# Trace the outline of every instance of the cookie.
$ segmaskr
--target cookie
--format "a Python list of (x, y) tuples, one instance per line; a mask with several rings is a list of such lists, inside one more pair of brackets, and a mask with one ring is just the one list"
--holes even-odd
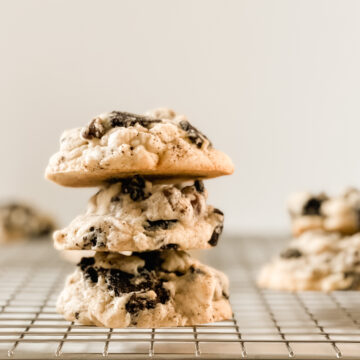
[(286, 249), (270, 263), (264, 266), (259, 275), (258, 280), (258, 286), (275, 290), (302, 291), (306, 290), (315, 291), (356, 290), (360, 290), (360, 233), (349, 236), (344, 236), (337, 233), (328, 233), (321, 230), (309, 231), (292, 241)]
[(305, 231), (316, 229), (322, 229), (333, 232), (340, 232), (344, 234), (352, 234), (360, 231), (360, 191), (356, 189), (352, 188), (347, 190), (338, 196), (330, 197), (323, 193), (319, 194), (313, 194), (306, 192), (293, 194), (289, 199), (288, 204), (288, 208), (292, 221), (292, 229), (295, 236), (299, 235)]
[(0, 243), (11, 242), (15, 240), (29, 238), (38, 238), (50, 235), (55, 227), (53, 219), (28, 205), (20, 203), (10, 203), (6, 204), (0, 205)]
[(113, 178), (123, 178), (138, 174), (153, 178), (185, 179), (208, 178), (231, 174), (233, 170), (233, 164), (228, 156), (214, 148), (206, 136), (189, 123), (185, 116), (177, 115), (174, 111), (167, 109), (158, 109), (143, 115), (139, 115), (116, 111), (100, 115), (91, 121), (87, 126), (63, 132), (60, 142), (60, 151), (51, 157), (45, 177), (61, 185), (74, 187), (95, 186)]
[(159, 184), (151, 182), (138, 175), (128, 179), (119, 180), (115, 183), (104, 186), (90, 199), (86, 213), (75, 218), (67, 228), (54, 232), (55, 248), (65, 250), (123, 251), (146, 251), (170, 248), (182, 250), (205, 248), (210, 248), (216, 245), (222, 232), (224, 215), (220, 210), (206, 204), (207, 192), (202, 181), (197, 180), (176, 184)]
[(60, 296), (57, 303), (57, 311), (64, 315), (65, 319), (85, 325), (94, 325), (115, 328), (133, 327), (146, 328), (178, 326), (187, 326), (229, 319), (233, 315), (228, 298), (228, 279), (224, 274), (193, 259), (185, 252), (172, 250), (156, 251), (154, 252), (134, 253), (131, 257), (115, 253), (96, 253), (95, 257), (83, 258), (75, 272), (68, 277), (65, 287)]

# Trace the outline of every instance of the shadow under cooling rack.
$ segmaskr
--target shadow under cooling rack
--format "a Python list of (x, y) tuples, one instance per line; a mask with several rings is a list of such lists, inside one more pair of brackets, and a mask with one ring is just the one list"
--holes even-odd
[(234, 315), (229, 321), (192, 327), (160, 329), (111, 329), (77, 325), (64, 320), (55, 310), (56, 299), (67, 274), (72, 271), (73, 266), (63, 262), (51, 247), (50, 242), (36, 242), (2, 248), (0, 254), (0, 359), (107, 359), (239, 359), (243, 358), (254, 359), (338, 359), (360, 359), (360, 297), (358, 292), (337, 292), (326, 294), (313, 292), (299, 293), (276, 292), (259, 290), (254, 282), (257, 269), (283, 245), (284, 240), (247, 237), (225, 237), (218, 248), (207, 251), (196, 252), (196, 256), (228, 273), (231, 281), (231, 299)]

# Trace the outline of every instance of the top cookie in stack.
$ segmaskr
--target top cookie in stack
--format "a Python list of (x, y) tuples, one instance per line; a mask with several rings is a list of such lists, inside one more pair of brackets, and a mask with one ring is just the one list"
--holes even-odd
[(52, 157), (46, 171), (47, 178), (61, 185), (75, 187), (96, 186), (109, 179), (130, 177), (139, 174), (154, 179), (158, 178), (175, 180), (201, 178), (209, 178), (231, 174), (233, 170), (233, 164), (228, 156), (214, 148), (206, 136), (189, 123), (186, 117), (168, 109), (158, 109), (143, 115), (137, 115), (125, 112), (115, 111), (97, 116), (87, 126), (66, 131), (62, 135), (60, 143), (60, 151)]

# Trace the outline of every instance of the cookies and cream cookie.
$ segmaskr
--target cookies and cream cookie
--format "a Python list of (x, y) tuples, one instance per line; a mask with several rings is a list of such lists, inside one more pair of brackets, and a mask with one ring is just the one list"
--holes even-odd
[(231, 174), (233, 170), (233, 164), (228, 156), (214, 148), (208, 138), (193, 126), (189, 122), (185, 116), (177, 114), (169, 109), (158, 109), (143, 115), (139, 115), (123, 112), (115, 111), (97, 116), (85, 127), (65, 131), (61, 137), (60, 144), (60, 151), (52, 157), (46, 170), (46, 177), (60, 185), (77, 187), (84, 186), (94, 186), (113, 178), (123, 178), (138, 174), (153, 178), (160, 178), (181, 179), (208, 178)]
[(330, 197), (323, 193), (319, 194), (312, 194), (308, 192), (297, 193), (292, 195), (288, 201), (288, 208), (292, 221), (292, 229), (295, 236), (299, 235), (305, 231), (316, 229), (322, 229), (333, 232), (340, 232), (344, 234), (352, 234), (360, 231), (360, 191), (351, 187), (338, 196)]
[(96, 253), (95, 257), (83, 258), (74, 273), (68, 277), (66, 284), (57, 302), (57, 309), (67, 320), (86, 325), (94, 325), (115, 328), (132, 327), (147, 328), (177, 326), (187, 326), (229, 319), (233, 315), (228, 299), (228, 279), (224, 274), (197, 261), (184, 252), (172, 250), (136, 253), (131, 256), (127, 256), (115, 253)]
[(18, 239), (37, 238), (50, 235), (55, 226), (53, 219), (30, 206), (25, 204), (12, 202), (10, 203), (0, 205), (0, 243), (10, 242)]
[(148, 181), (140, 176), (135, 176), (131, 178), (120, 180), (112, 184), (105, 185), (90, 199), (86, 213), (77, 217), (65, 228), (54, 233), (55, 248), (65, 250), (126, 251), (147, 251), (168, 248), (183, 250), (192, 249), (209, 248), (216, 245), (222, 231), (224, 215), (220, 210), (206, 204), (207, 192), (202, 181), (198, 180), (175, 184), (160, 184)]
[(287, 248), (277, 257), (271, 262), (263, 267), (258, 278), (258, 284), (260, 287), (278, 290), (298, 291), (309, 290), (331, 291), (336, 290), (360, 290), (360, 233), (349, 236), (344, 236), (337, 233), (330, 233), (319, 230), (306, 232), (291, 242)]

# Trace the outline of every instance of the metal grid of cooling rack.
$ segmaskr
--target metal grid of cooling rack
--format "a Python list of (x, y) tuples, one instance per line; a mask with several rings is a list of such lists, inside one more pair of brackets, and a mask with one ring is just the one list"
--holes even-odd
[(0, 359), (96, 359), (100, 358), (117, 359), (184, 359), (188, 358), (207, 359), (281, 359), (285, 358), (306, 359), (358, 359), (360, 354), (360, 294), (356, 292), (337, 292), (326, 294), (312, 292), (304, 293), (285, 293), (259, 290), (254, 284), (254, 276), (261, 263), (267, 260), (283, 243), (279, 240), (247, 237), (243, 238), (225, 238), (217, 249), (196, 252), (200, 259), (228, 272), (232, 285), (231, 301), (234, 313), (233, 320), (193, 327), (162, 329), (110, 329), (76, 325), (63, 319), (55, 312), (55, 302), (66, 274), (72, 271), (73, 266), (62, 261), (48, 243), (34, 243), (1, 248), (0, 253)]

